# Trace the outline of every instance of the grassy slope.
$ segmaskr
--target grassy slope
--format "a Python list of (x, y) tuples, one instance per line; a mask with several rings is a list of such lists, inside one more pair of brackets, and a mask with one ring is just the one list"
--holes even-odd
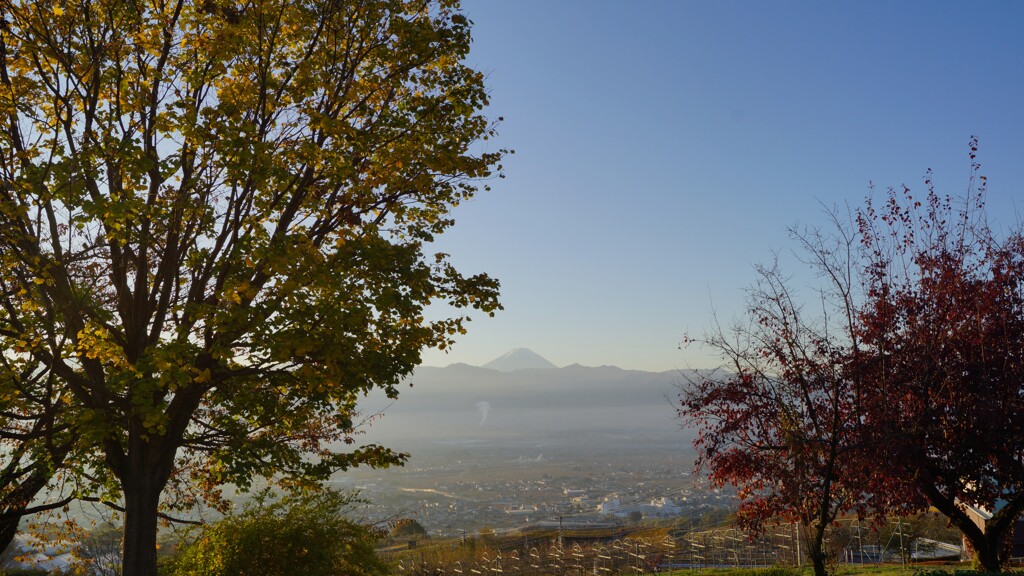
[[(951, 563), (938, 565), (875, 565), (871, 564), (857, 565), (842, 564), (838, 566), (837, 576), (912, 576), (926, 570), (930, 573), (937, 570), (941, 570), (951, 574), (955, 571), (969, 569), (969, 565), (961, 563)], [(674, 576), (691, 576), (698, 574), (705, 576), (812, 576), (813, 572), (810, 567), (804, 567), (802, 571), (795, 568), (757, 569), (722, 569), (684, 570), (668, 573)]]

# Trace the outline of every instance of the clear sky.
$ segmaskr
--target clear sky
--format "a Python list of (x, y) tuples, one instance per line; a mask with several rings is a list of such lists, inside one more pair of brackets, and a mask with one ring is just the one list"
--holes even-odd
[(485, 271), (500, 278), (505, 309), (494, 318), (477, 317), (450, 353), (426, 352), (426, 365), (481, 364), (516, 347), (528, 347), (557, 364), (611, 365), (648, 370), (714, 366), (717, 361), (697, 347), (677, 350), (682, 334), (700, 335), (711, 325), (713, 309), (724, 320), (742, 313), (742, 288), (755, 279), (751, 266), (793, 246), (786, 238), (787, 225), (825, 223), (822, 205), (861, 204), (872, 181), (880, 190), (905, 183), (919, 190), (925, 169), (933, 168), (939, 192), (960, 193), (967, 187), (969, 136), (978, 135), (983, 173), (989, 177), (989, 212), (1010, 225), (1024, 205), (1024, 2), (768, 2), (469, 0), (463, 5), (474, 26), (474, 46), (468, 62), (489, 75), (492, 117), (504, 116), (497, 145), (517, 151), (505, 161), (507, 178), (456, 211), (457, 225), (438, 243), (466, 273)]

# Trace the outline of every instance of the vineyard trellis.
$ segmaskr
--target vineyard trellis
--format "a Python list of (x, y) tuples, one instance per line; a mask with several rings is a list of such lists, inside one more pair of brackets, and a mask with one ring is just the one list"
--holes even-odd
[[(796, 566), (803, 562), (797, 526), (791, 524), (780, 524), (755, 537), (732, 525), (687, 531), (672, 531), (660, 537), (624, 537), (606, 541), (596, 541), (585, 544), (566, 537), (561, 545), (556, 537), (547, 542), (525, 546), (516, 538), (494, 539), (486, 543), (456, 539), (422, 545), (414, 550), (386, 552), (395, 568), (395, 573), (402, 576), (631, 576), (667, 570), (743, 567)], [(828, 544), (834, 561), (852, 563), (902, 562), (910, 557), (911, 540), (904, 537), (903, 524), (896, 524), (884, 545), (865, 542), (865, 527), (853, 519), (838, 523), (829, 533)]]

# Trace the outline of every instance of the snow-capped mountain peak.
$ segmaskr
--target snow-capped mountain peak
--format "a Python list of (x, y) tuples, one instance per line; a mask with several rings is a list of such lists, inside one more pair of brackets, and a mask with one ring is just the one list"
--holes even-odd
[(504, 372), (511, 372), (526, 369), (546, 369), (557, 368), (554, 364), (532, 351), (526, 348), (517, 348), (483, 365), (482, 367)]

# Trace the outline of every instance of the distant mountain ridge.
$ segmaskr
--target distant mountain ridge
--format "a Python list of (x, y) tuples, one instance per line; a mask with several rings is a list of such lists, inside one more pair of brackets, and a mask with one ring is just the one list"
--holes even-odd
[(527, 348), (516, 348), (480, 367), (504, 372), (513, 372), (518, 370), (531, 369), (552, 369), (557, 368), (557, 366), (531, 350)]
[(608, 366), (589, 367), (578, 364), (557, 367), (528, 349), (518, 349), (482, 366), (454, 363), (444, 367), (420, 366), (400, 387), (398, 400), (392, 401), (377, 392), (359, 403), (364, 415), (375, 415), (364, 440), (377, 441), (399, 449), (450, 442), (521, 441), (540, 446), (556, 438), (573, 438), (572, 442), (599, 448), (610, 436), (676, 442), (687, 448), (692, 440), (692, 432), (681, 430), (677, 412), (680, 385), (698, 374), (690, 370), (651, 372)]

